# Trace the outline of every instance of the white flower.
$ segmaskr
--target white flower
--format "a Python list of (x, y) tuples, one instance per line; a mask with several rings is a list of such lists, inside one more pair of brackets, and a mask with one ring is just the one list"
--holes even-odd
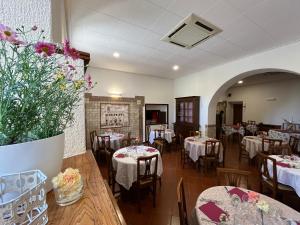
[(269, 210), (269, 205), (266, 201), (260, 200), (262, 201), (258, 201), (256, 204), (257, 208), (258, 208), (264, 212), (267, 213)]

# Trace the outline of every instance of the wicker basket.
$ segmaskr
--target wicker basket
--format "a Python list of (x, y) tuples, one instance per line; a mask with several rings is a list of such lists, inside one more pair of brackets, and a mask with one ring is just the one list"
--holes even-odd
[(47, 209), (45, 187), (45, 182), (47, 178), (40, 170), (34, 170), (25, 172), (0, 176), (0, 225), (44, 225), (48, 222)]

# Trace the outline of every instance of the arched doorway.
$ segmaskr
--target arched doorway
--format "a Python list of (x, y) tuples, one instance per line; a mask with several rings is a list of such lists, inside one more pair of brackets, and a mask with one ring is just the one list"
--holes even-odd
[(209, 103), (208, 110), (208, 124), (212, 124), (215, 126), (211, 126), (207, 127), (207, 132), (208, 136), (216, 136), (216, 124), (218, 117), (216, 117), (216, 112), (221, 110), (220, 109), (218, 103), (219, 102), (223, 103), (222, 102), (224, 99), (221, 97), (225, 96), (226, 91), (240, 80), (242, 80), (248, 77), (250, 77), (254, 75), (267, 73), (274, 72), (278, 72), (287, 73), (295, 75), (300, 75), (300, 74), (296, 73), (295, 72), (281, 69), (270, 68), (267, 68), (263, 69), (259, 69), (246, 72), (237, 75), (233, 77), (220, 86), (216, 92), (213, 95)]

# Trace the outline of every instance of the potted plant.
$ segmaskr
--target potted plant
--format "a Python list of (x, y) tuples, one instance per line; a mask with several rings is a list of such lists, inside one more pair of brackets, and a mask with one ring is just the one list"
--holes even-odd
[[(84, 91), (93, 87), (90, 75), (84, 75), (77, 72), (76, 60), (79, 58), (79, 53), (75, 49), (71, 47), (69, 41), (65, 41), (60, 45), (47, 42), (43, 36), (44, 31), (35, 26), (28, 30), (22, 26), (14, 31), (7, 26), (0, 24), (0, 174), (18, 172), (33, 169), (41, 169), (50, 179), (60, 172), (62, 163), (64, 147), (64, 129), (71, 124), (74, 118), (74, 109), (78, 104)], [(51, 189), (48, 182), (48, 190)]]

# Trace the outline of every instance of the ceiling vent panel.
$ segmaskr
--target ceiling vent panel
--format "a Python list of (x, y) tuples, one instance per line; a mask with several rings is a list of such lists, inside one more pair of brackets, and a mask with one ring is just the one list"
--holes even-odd
[(166, 35), (160, 40), (165, 41), (187, 49), (189, 49), (194, 47), (202, 42), (219, 33), (222, 31), (221, 29), (199, 17), (194, 14), (192, 14), (186, 18), (182, 21)]

